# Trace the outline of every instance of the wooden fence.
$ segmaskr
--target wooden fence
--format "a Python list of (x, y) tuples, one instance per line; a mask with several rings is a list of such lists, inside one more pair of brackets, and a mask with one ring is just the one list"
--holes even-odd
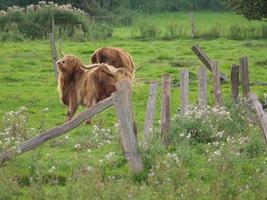
[[(135, 122), (132, 110), (131, 97), (131, 90), (129, 82), (122, 82), (117, 85), (117, 92), (113, 93), (112, 96), (83, 112), (79, 114), (71, 120), (61, 125), (28, 140), (0, 154), (0, 166), (17, 155), (24, 153), (31, 150), (48, 141), (68, 132), (80, 125), (80, 124), (113, 105), (115, 108), (120, 130), (119, 134), (125, 157), (128, 163), (130, 170), (134, 173), (139, 173), (143, 171), (143, 164), (140, 156), (137, 150), (137, 139), (135, 136)], [(238, 90), (240, 82), (243, 93), (243, 97), (249, 98), (251, 108), (255, 113), (257, 117), (257, 122), (261, 129), (266, 142), (267, 142), (267, 116), (256, 95), (250, 92), (249, 83), (248, 60), (246, 57), (240, 58), (240, 66), (232, 64), (230, 77), (231, 91), (231, 96), (235, 102), (238, 100), (239, 90)], [(223, 106), (221, 87), (221, 81), (227, 81), (226, 76), (219, 71), (219, 67), (216, 61), (210, 60), (198, 45), (194, 45), (192, 49), (206, 66), (200, 66), (197, 71), (198, 85), (198, 107), (207, 106), (207, 82), (206, 67), (212, 71), (213, 97), (215, 106)], [(170, 114), (171, 80), (170, 74), (163, 74), (161, 84), (161, 100), (160, 123), (160, 127), (162, 142), (166, 147), (171, 143), (169, 134), (171, 113)], [(149, 97), (147, 103), (147, 112), (144, 127), (144, 140), (146, 143), (152, 132), (157, 92), (157, 81), (151, 81), (149, 89)], [(186, 70), (182, 70), (180, 76), (180, 92), (181, 112), (184, 116), (187, 113), (189, 104), (188, 98), (189, 90), (189, 72)], [(52, 52), (53, 64), (55, 55)], [(239, 80), (239, 73), (241, 78), (241, 83)]]

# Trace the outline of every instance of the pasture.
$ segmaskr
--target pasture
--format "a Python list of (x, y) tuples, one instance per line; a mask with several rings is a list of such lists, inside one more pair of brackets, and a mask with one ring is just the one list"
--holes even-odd
[[(153, 141), (147, 151), (139, 147), (145, 167), (143, 174), (135, 176), (129, 172), (119, 145), (117, 134), (118, 130), (114, 109), (112, 108), (94, 117), (91, 125), (83, 125), (67, 134), (14, 159), (0, 168), (0, 199), (154, 199), (267, 199), (267, 172), (266, 168), (267, 156), (266, 146), (258, 127), (244, 119), (242, 105), (232, 106), (230, 99), (230, 85), (226, 83), (222, 84), (223, 100), (233, 121), (224, 123), (230, 127), (224, 127), (218, 122), (218, 126), (229, 136), (224, 140), (219, 140), (212, 143), (195, 143), (185, 138), (166, 149), (162, 147), (157, 136), (159, 135), (158, 124), (160, 109), (160, 88), (158, 92), (154, 124), (155, 128)], [(250, 83), (267, 82), (267, 39), (249, 40), (230, 40), (225, 37), (209, 40), (183, 38), (170, 40), (142, 40), (131, 37), (132, 32), (142, 21), (148, 23), (156, 23), (163, 34), (165, 25), (173, 21), (184, 24), (184, 30), (189, 30), (189, 21), (186, 13), (165, 13), (148, 16), (142, 16), (135, 19), (133, 26), (127, 27), (116, 27), (112, 38), (100, 41), (74, 42), (63, 40), (62, 46), (65, 54), (72, 54), (81, 58), (83, 62), (88, 64), (90, 56), (95, 49), (105, 46), (113, 46), (125, 48), (133, 57), (136, 67), (140, 69), (135, 73), (136, 77), (132, 97), (134, 115), (137, 122), (139, 133), (139, 142), (143, 137), (143, 129), (148, 91), (147, 80), (160, 80), (163, 73), (170, 73), (172, 78), (171, 109), (172, 116), (176, 115), (179, 104), (179, 74), (182, 69), (188, 69), (190, 82), (190, 104), (196, 104), (197, 98), (197, 85), (196, 74), (197, 68), (201, 63), (191, 50), (192, 45), (198, 43), (212, 59), (217, 60), (221, 71), (230, 78), (230, 64), (239, 64), (239, 57), (248, 55)], [(50, 49), (48, 40), (37, 40), (31, 41), (2, 43), (0, 50), (0, 115), (3, 119), (0, 125), (0, 130), (4, 130), (6, 113), (12, 111), (16, 112), (20, 107), (26, 107), (26, 111), (18, 115), (26, 115), (26, 122), (21, 122), (26, 137), (30, 137), (64, 122), (65, 118), (65, 108), (59, 101), (58, 93), (52, 65)], [(223, 28), (230, 26), (229, 20), (234, 24), (239, 23), (245, 26), (249, 22), (242, 18), (230, 13), (222, 13), (202, 12), (196, 14), (196, 24), (197, 30), (208, 29), (217, 23)], [(178, 126), (180, 121), (174, 117), (172, 134), (180, 137), (180, 131), (192, 125), (197, 127), (201, 125), (187, 119), (185, 125)], [(267, 87), (255, 84), (251, 88), (263, 101)], [(211, 73), (208, 71), (208, 94), (211, 89)], [(9, 121), (16, 119), (11, 112)], [(209, 104), (213, 102), (211, 92), (209, 98)], [(261, 25), (257, 22), (252, 22), (256, 27)]]

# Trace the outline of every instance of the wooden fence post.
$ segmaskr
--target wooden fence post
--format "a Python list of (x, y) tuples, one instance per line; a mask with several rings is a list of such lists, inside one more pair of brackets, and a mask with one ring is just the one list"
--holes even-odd
[(128, 163), (130, 170), (134, 173), (139, 173), (143, 171), (143, 165), (140, 157), (137, 151), (137, 142), (134, 133), (132, 121), (131, 108), (127, 99), (129, 99), (128, 92), (129, 94), (129, 92), (125, 90), (121, 90), (116, 92), (112, 94), (112, 97), (114, 104), (117, 116), (120, 129), (120, 135), (122, 144), (124, 151), (125, 157)]
[(58, 72), (56, 63), (58, 59), (57, 52), (55, 44), (54, 34), (53, 33), (49, 33), (50, 46), (52, 59), (52, 63), (54, 68), (54, 70), (56, 81), (58, 78)]
[(221, 90), (220, 79), (220, 74), (218, 66), (216, 61), (212, 61), (212, 66), (211, 64), (212, 70), (213, 87), (213, 93), (215, 106), (222, 106)]
[(149, 95), (147, 103), (147, 109), (145, 122), (144, 127), (144, 141), (147, 141), (150, 135), (150, 134), (153, 130), (153, 123), (154, 115), (155, 105), (157, 93), (157, 82), (153, 81), (154, 82), (150, 82), (149, 91)]
[(240, 58), (240, 70), (241, 80), (243, 95), (243, 97), (248, 97), (248, 94), (250, 90), (249, 89), (249, 82), (248, 65), (248, 59), (247, 57), (244, 57)]
[(127, 94), (127, 98), (125, 99), (127, 104), (128, 104), (129, 110), (131, 117), (130, 119), (132, 123), (134, 132), (137, 139), (137, 125), (135, 121), (133, 111), (132, 113), (133, 108), (132, 110), (131, 97), (131, 83), (128, 81), (123, 81), (118, 83), (117, 83), (116, 87), (118, 91), (125, 91)]
[(185, 115), (188, 109), (188, 98), (189, 82), (189, 74), (187, 70), (182, 70), (180, 76), (180, 94), (181, 110), (182, 114)]
[(231, 68), (231, 96), (233, 100), (237, 100), (239, 92), (239, 66), (237, 65), (232, 65)]
[(195, 39), (196, 37), (195, 24), (195, 20), (194, 13), (192, 12), (190, 12), (190, 17), (191, 29), (191, 33), (192, 39)]
[(254, 93), (248, 93), (248, 97), (252, 105), (252, 106), (256, 112), (259, 124), (261, 129), (266, 142), (267, 144), (267, 115), (264, 111), (261, 104), (258, 99), (257, 95)]
[(206, 74), (206, 70), (205, 66), (200, 66), (198, 69), (197, 75), (198, 79), (198, 106), (200, 107), (207, 106), (207, 87)]
[[(205, 53), (199, 46), (199, 45), (196, 44), (191, 48), (192, 50), (198, 57), (207, 68), (211, 71), (212, 71), (212, 66), (211, 68), (212, 62), (210, 59)], [(220, 79), (224, 81), (228, 81), (227, 77), (222, 73), (220, 73)]]
[(55, 30), (55, 23), (54, 14), (52, 14), (51, 19), (52, 17), (51, 22), (51, 30), (54, 35), (56, 31)]
[(161, 133), (161, 137), (164, 145), (166, 146), (170, 144), (169, 132), (170, 126), (170, 85), (171, 79), (169, 74), (164, 74), (162, 77), (162, 85), (161, 104), (161, 108), (160, 119)]
[(16, 155), (29, 151), (42, 144), (63, 134), (73, 129), (85, 121), (91, 118), (95, 115), (101, 112), (111, 106), (112, 106), (113, 102), (111, 98), (111, 96), (85, 111), (80, 113), (75, 117), (69, 121), (64, 124), (54, 128), (41, 134), (19, 144), (14, 148), (11, 148), (4, 152), (0, 154), (0, 166), (5, 162), (9, 160)]

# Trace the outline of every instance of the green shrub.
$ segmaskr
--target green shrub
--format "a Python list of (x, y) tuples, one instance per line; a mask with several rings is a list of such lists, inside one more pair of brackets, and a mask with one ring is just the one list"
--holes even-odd
[(221, 35), (221, 26), (217, 24), (216, 25), (211, 28), (211, 29), (203, 31), (199, 33), (198, 32), (198, 37), (204, 39), (216, 39), (220, 37)]
[(22, 107), (15, 111), (13, 111), (7, 112), (3, 117), (3, 128), (0, 133), (0, 150), (9, 148), (15, 144), (19, 143), (27, 138), (28, 138), (29, 132), (27, 129), (29, 113), (28, 114), (27, 108), (23, 107)]
[(266, 39), (267, 37), (267, 25), (265, 24), (264, 23), (261, 27), (262, 34), (262, 38)]
[(180, 27), (177, 23), (173, 22), (174, 23), (171, 23), (167, 25), (165, 35), (164, 34), (163, 39), (171, 40), (172, 39), (182, 38), (186, 37), (186, 31), (185, 31), (183, 26), (181, 25)]
[(247, 26), (249, 27), (244, 28), (243, 33), (244, 34), (243, 38), (246, 39), (258, 39), (262, 38), (261, 28), (259, 27), (251, 26)]
[(243, 31), (244, 31), (241, 26), (237, 25), (231, 25), (229, 28), (228, 38), (234, 40), (241, 40), (243, 39), (242, 32)]
[(245, 151), (246, 153), (249, 157), (254, 158), (258, 156), (263, 155), (265, 148), (265, 144), (263, 142), (263, 138), (258, 136), (254, 136), (256, 137), (253, 137), (249, 143), (245, 146)]
[(72, 37), (73, 41), (78, 42), (82, 42), (86, 41), (86, 39), (85, 34), (81, 28), (78, 28), (74, 27), (73, 35)]
[(113, 32), (113, 28), (109, 25), (105, 23), (91, 23), (89, 27), (89, 29), (87, 33), (86, 32), (86, 37), (90, 40), (102, 39), (106, 39), (110, 37), (112, 37)]
[(122, 9), (118, 9), (112, 19), (113, 20), (112, 24), (119, 25), (129, 26), (133, 24), (133, 20), (135, 15), (135, 12), (134, 11), (129, 9), (121, 8)]
[(23, 35), (19, 32), (18, 25), (15, 23), (10, 23), (12, 24), (8, 24), (4, 27), (4, 31), (1, 33), (0, 34), (0, 41), (4, 42), (9, 41), (23, 41)]
[(160, 30), (159, 29), (156, 25), (146, 22), (141, 22), (143, 23), (138, 24), (136, 28), (133, 30), (135, 31), (133, 36), (136, 37), (138, 37), (144, 39), (153, 39), (157, 38), (160, 34)]
[(243, 26), (237, 25), (233, 25), (229, 27), (229, 31), (227, 37), (230, 39), (236, 40), (251, 39), (262, 39), (267, 38), (267, 25), (263, 24), (260, 26), (253, 25)]
[[(207, 143), (219, 141), (226, 141), (228, 138), (240, 133), (245, 132), (246, 126), (244, 126), (246, 123), (246, 110), (243, 104), (235, 105), (229, 108), (223, 107), (208, 107), (210, 106), (200, 108), (196, 107), (191, 107), (186, 114), (187, 115), (177, 114), (172, 120), (173, 125), (171, 133), (173, 141), (179, 143), (179, 141), (187, 140), (191, 143)], [(242, 110), (242, 112), (239, 111)]]

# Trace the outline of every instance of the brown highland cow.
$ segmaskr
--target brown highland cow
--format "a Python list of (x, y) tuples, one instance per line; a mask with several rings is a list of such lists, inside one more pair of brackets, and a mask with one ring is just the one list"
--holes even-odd
[(69, 55), (67, 55), (57, 61), (57, 66), (59, 71), (58, 84), (58, 88), (60, 96), (61, 101), (64, 105), (68, 106), (67, 115), (67, 120), (71, 119), (80, 104), (88, 108), (94, 105), (100, 101), (110, 96), (116, 89), (116, 82), (124, 80), (131, 80), (131, 74), (123, 68), (115, 68), (107, 64), (96, 64), (88, 66), (84, 66), (80, 60), (76, 57)]
[(134, 63), (132, 58), (129, 53), (125, 50), (121, 48), (107, 47), (102, 48), (98, 49), (92, 54), (91, 59), (91, 64), (101, 63), (105, 63), (113, 66), (116, 68), (122, 68), (133, 74), (134, 70)]

